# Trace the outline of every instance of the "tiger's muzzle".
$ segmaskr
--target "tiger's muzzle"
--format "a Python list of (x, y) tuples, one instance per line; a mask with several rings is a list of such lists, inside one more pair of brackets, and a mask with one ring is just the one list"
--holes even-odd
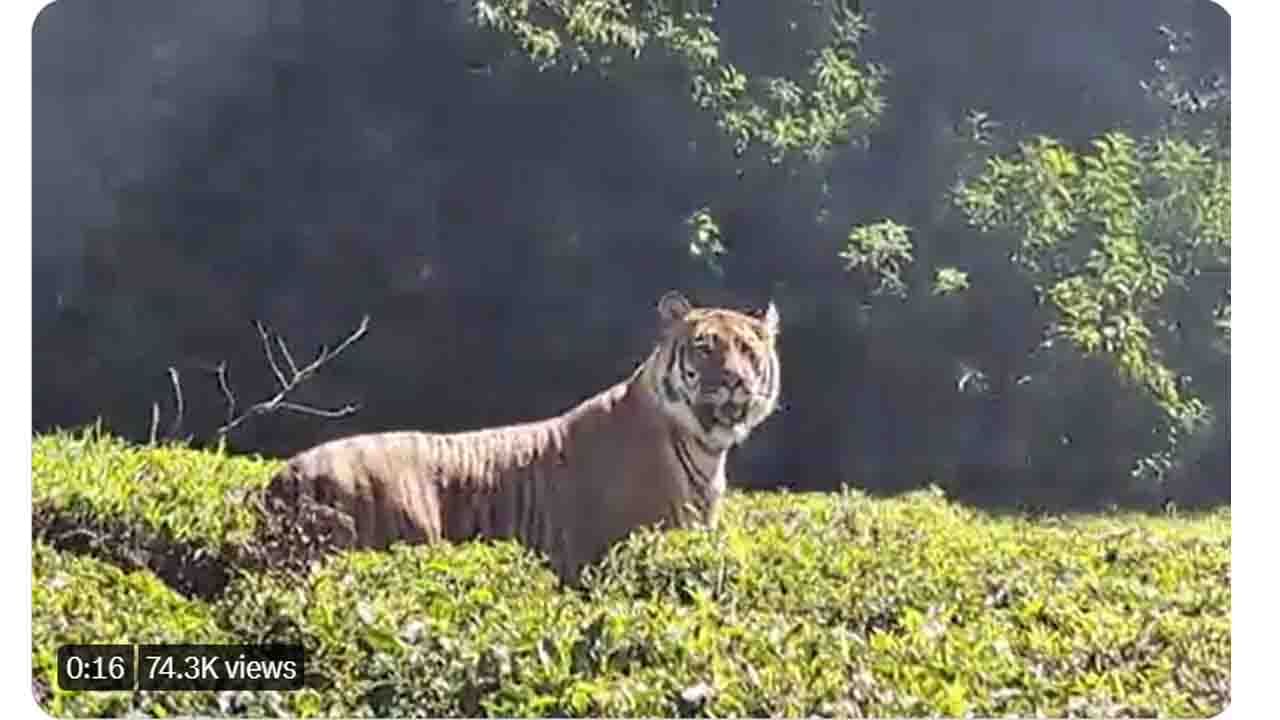
[(704, 389), (700, 394), (700, 400), (710, 411), (710, 418), (718, 424), (728, 427), (733, 427), (745, 421), (752, 403), (753, 395), (741, 380), (735, 378), (729, 382)]

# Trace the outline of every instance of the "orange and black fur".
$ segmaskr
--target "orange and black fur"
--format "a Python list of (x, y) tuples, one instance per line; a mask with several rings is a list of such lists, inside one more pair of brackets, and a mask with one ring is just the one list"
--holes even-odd
[(266, 493), (278, 513), (311, 503), (346, 519), (348, 546), (381, 549), (397, 542), (461, 541), (476, 537), (513, 538), (546, 555), (562, 579), (575, 583), (583, 566), (599, 558), (611, 544), (641, 526), (684, 527), (696, 522), (713, 524), (725, 486), (725, 459), (730, 446), (741, 443), (775, 408), (779, 392), (778, 315), (772, 303), (759, 317), (721, 308), (695, 308), (679, 293), (670, 292), (657, 303), (663, 331), (650, 357), (628, 378), (553, 418), (510, 426), (446, 434), (404, 431), (360, 435), (327, 442), (294, 456), (272, 480)]

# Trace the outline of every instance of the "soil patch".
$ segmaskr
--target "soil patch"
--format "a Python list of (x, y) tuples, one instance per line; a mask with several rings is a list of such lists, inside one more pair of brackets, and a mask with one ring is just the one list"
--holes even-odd
[(37, 674), (33, 674), (31, 683), (32, 693), (35, 701), (38, 706), (48, 712), (48, 706), (49, 702), (52, 698), (52, 690), (49, 682)]
[(219, 597), (238, 571), (271, 571), (304, 574), (330, 554), (351, 546), (354, 535), (350, 518), (331, 509), (307, 502), (295, 503), (263, 494), (251, 499), (259, 516), (258, 527), (252, 539), (245, 544), (214, 547), (205, 544), (177, 541), (161, 533), (119, 520), (89, 517), (47, 505), (37, 506), (33, 511), (32, 540), (40, 540), (60, 551), (90, 556), (128, 570), (148, 569), (175, 591), (186, 597), (209, 601)]
[(224, 590), (231, 577), (229, 563), (214, 550), (190, 543), (174, 541), (159, 534), (121, 522), (79, 516), (47, 506), (38, 506), (33, 510), (32, 535), (61, 551), (91, 556), (127, 570), (149, 569), (174, 590), (185, 596), (207, 600), (217, 596)]

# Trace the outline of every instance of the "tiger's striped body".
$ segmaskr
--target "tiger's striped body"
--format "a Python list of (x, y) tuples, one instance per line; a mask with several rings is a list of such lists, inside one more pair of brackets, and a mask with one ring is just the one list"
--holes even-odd
[[(777, 397), (776, 311), (771, 308), (766, 321), (726, 310), (692, 310), (682, 298), (667, 295), (660, 304), (666, 324), (659, 346), (632, 376), (558, 416), (540, 421), (460, 433), (390, 432), (352, 436), (322, 444), (293, 457), (268, 486), (268, 495), (279, 509), (314, 503), (347, 519), (347, 545), (382, 549), (396, 542), (461, 541), (476, 537), (513, 538), (548, 556), (559, 575), (570, 583), (614, 542), (641, 526), (683, 527), (695, 523), (714, 523), (718, 504), (727, 484), (724, 471), (727, 452), (771, 412)], [(697, 362), (689, 357), (691, 339), (697, 336), (696, 312), (727, 339), (722, 352), (700, 354)], [(706, 388), (694, 381), (694, 375), (708, 379)]]

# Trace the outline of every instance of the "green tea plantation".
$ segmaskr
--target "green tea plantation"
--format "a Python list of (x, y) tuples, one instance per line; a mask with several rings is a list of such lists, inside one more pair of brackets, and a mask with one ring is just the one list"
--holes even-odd
[[(32, 687), (39, 703), (54, 716), (195, 715), (316, 716), (942, 716), (1203, 717), (1215, 715), (1230, 701), (1230, 510), (1199, 514), (991, 515), (951, 501), (933, 488), (885, 500), (859, 494), (731, 493), (717, 530), (637, 533), (589, 572), (581, 589), (563, 589), (540, 559), (513, 542), (488, 542), (319, 555), (280, 563), (249, 502), (279, 463), (174, 447), (139, 447), (90, 431), (37, 436), (33, 456)], [(56, 649), (64, 643), (253, 642), (300, 642), (306, 649), (305, 689), (285, 692), (71, 692), (57, 687)]]

